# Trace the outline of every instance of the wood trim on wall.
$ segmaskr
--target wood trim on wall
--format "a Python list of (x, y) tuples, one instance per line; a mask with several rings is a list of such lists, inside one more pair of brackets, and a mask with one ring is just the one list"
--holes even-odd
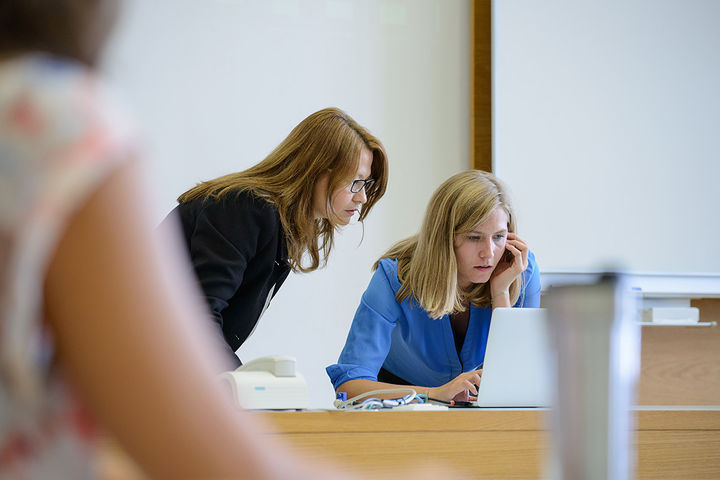
[(720, 327), (693, 327), (644, 325), (642, 329), (641, 371), (638, 383), (637, 400), (638, 405), (720, 405)]
[(471, 161), (471, 168), (488, 171), (492, 171), (492, 103), (491, 88), (492, 84), (491, 41), (491, 0), (471, 0), (471, 63), (470, 67), (471, 77), (470, 147)]
[(697, 299), (692, 299), (690, 303), (692, 307), (699, 308), (700, 322), (717, 322), (720, 326), (720, 298), (699, 298)]

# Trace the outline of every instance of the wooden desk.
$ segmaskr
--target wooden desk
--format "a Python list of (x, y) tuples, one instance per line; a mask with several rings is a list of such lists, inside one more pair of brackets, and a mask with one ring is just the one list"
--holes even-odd
[[(468, 410), (396, 412), (388, 411), (364, 412), (316, 411), (308, 412), (254, 412), (279, 431), (270, 435), (280, 437), (309, 456), (328, 456), (368, 473), (430, 459), (448, 463), (456, 468), (476, 474), (478, 478), (542, 478), (549, 432), (545, 422), (546, 410), (495, 410)], [(683, 408), (639, 407), (637, 414), (638, 479), (720, 479), (720, 407)]]

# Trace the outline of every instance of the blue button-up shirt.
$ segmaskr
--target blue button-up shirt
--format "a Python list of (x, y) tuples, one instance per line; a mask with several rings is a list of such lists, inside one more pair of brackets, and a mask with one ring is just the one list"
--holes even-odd
[[(398, 276), (398, 265), (396, 259), (382, 259), (363, 296), (357, 310), (345, 345), (337, 363), (326, 368), (335, 389), (347, 381), (355, 379), (367, 379), (376, 381), (381, 367), (414, 385), (433, 387), (445, 384), (463, 372), (474, 370), (483, 363), (492, 310), (488, 307), (479, 308), (471, 306), (467, 331), (460, 355), (456, 351), (449, 315), (433, 320), (412, 296), (398, 303), (395, 296), (401, 286)], [(527, 270), (523, 273), (523, 287), (515, 307), (539, 307), (541, 286), (539, 272), (534, 256), (530, 251)]]

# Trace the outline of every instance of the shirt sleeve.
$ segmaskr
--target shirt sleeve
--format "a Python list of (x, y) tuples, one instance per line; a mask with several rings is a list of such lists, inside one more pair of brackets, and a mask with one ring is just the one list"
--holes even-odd
[(269, 204), (242, 194), (236, 198), (231, 197), (218, 201), (208, 201), (198, 214), (195, 226), (189, 238), (189, 245), (191, 261), (201, 287), (208, 303), (214, 321), (221, 331), (224, 323), (222, 313), (227, 307), (231, 299), (241, 287), (247, 267), (259, 250), (265, 248), (271, 239), (271, 233), (278, 230), (277, 221)]
[(391, 343), (391, 335), (401, 311), (397, 302), (391, 280), (397, 274), (396, 269), (383, 259), (372, 278), (368, 287), (362, 297), (361, 302), (355, 314), (347, 340), (339, 358), (338, 363), (327, 367), (326, 371), (335, 389), (347, 381), (355, 379), (367, 379), (376, 381), (378, 373), (388, 354)]
[(525, 272), (523, 272), (523, 291), (514, 307), (536, 308), (540, 307), (541, 293), (540, 273), (533, 253), (529, 251), (528, 260), (528, 266)]

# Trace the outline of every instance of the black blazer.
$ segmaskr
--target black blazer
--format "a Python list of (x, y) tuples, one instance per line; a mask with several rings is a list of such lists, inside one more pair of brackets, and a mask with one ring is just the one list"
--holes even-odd
[(240, 347), (252, 332), (265, 307), (285, 280), (290, 270), (287, 258), (287, 246), (279, 215), (274, 205), (247, 192), (230, 194), (219, 200), (201, 198), (177, 206), (170, 214), (179, 217), (192, 264), (211, 311), (216, 326), (224, 339), (232, 361), (237, 365), (241, 364), (234, 352)]

